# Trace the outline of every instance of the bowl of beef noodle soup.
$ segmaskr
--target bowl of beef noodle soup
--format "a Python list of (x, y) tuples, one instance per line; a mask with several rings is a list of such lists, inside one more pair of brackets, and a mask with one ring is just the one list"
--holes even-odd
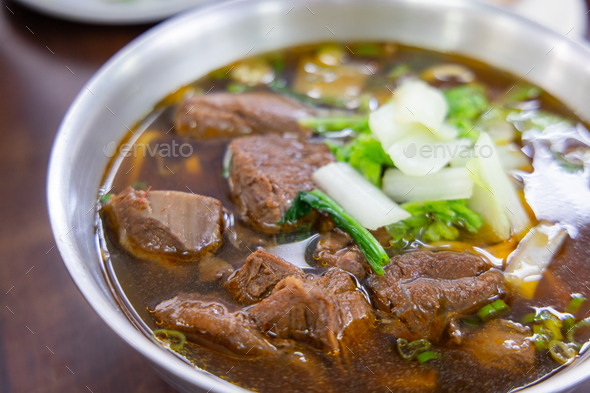
[(260, 1), (211, 4), (157, 26), (124, 48), (89, 81), (66, 115), (54, 145), (48, 180), (48, 199), (53, 230), (66, 265), (79, 288), (99, 315), (180, 391), (447, 392), (569, 391), (589, 375), (586, 349), (590, 338), (589, 145), (590, 52), (587, 47), (499, 9), (469, 1)]

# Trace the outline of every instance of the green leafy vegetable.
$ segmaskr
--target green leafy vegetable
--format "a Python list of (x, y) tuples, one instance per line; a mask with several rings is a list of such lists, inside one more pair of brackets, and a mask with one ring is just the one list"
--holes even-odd
[(411, 202), (400, 206), (410, 213), (412, 217), (391, 225), (386, 228), (396, 243), (406, 242), (408, 243), (416, 239), (420, 239), (427, 242), (434, 242), (442, 240), (456, 240), (459, 236), (459, 232), (458, 228), (464, 228), (472, 233), (476, 233), (483, 224), (481, 217), (466, 207), (466, 200), (453, 200), (450, 201)]
[(182, 349), (186, 342), (186, 336), (182, 333), (178, 331), (172, 330), (161, 329), (153, 331), (154, 337), (163, 342), (167, 343), (171, 349), (176, 350)]
[(379, 187), (381, 186), (383, 166), (394, 166), (390, 157), (383, 149), (381, 143), (369, 134), (361, 134), (349, 143), (342, 146), (337, 145), (329, 140), (325, 142), (330, 148), (338, 161), (347, 162), (372, 183)]
[(369, 231), (365, 228), (355, 219), (343, 210), (339, 205), (323, 192), (317, 189), (310, 192), (304, 191), (300, 191), (278, 225), (282, 225), (286, 223), (296, 224), (297, 220), (305, 216), (315, 209), (329, 214), (337, 227), (348, 233), (357, 245), (374, 271), (379, 275), (384, 275), (383, 267), (389, 263), (389, 258), (381, 245)]
[(482, 85), (476, 84), (466, 84), (460, 86), (448, 89), (444, 93), (446, 99), (449, 105), (448, 122), (456, 127), (459, 131), (459, 137), (466, 137), (476, 141), (478, 137), (478, 132), (474, 130), (475, 122), (482, 114), (490, 108), (485, 89)]
[(368, 116), (341, 116), (339, 117), (308, 117), (299, 119), (299, 123), (304, 127), (309, 128), (318, 133), (337, 131), (341, 131), (345, 129), (350, 129), (357, 132), (369, 133)]

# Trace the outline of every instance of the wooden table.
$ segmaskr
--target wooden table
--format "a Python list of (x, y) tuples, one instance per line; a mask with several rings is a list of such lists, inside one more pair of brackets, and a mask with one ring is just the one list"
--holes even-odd
[[(151, 26), (119, 27), (85, 25), (61, 21), (32, 12), (12, 2), (3, 1), (0, 13), (0, 168), (1, 179), (0, 200), (0, 393), (41, 392), (174, 392), (140, 357), (100, 320), (78, 291), (65, 268), (57, 251), (48, 220), (45, 189), (47, 164), (53, 139), (63, 116), (77, 93), (96, 70), (119, 49)], [(578, 391), (590, 390), (590, 383)]]

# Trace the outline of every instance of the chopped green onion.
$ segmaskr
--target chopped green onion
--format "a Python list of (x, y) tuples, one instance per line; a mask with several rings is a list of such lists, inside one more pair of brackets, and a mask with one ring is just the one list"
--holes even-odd
[(417, 357), (420, 354), (427, 351), (431, 348), (431, 344), (428, 340), (424, 339), (417, 340), (410, 342), (402, 338), (397, 338), (397, 348), (399, 353), (401, 357), (407, 360), (410, 360)]
[(537, 313), (529, 313), (522, 317), (522, 323), (524, 324), (531, 323), (535, 320), (536, 314)]
[(389, 263), (389, 258), (381, 245), (373, 235), (354, 218), (343, 210), (338, 204), (322, 191), (316, 189), (310, 192), (304, 191), (300, 191), (278, 225), (282, 225), (286, 223), (295, 224), (297, 220), (309, 214), (312, 208), (329, 214), (337, 227), (348, 233), (357, 245), (374, 271), (379, 275), (384, 275), (383, 267)]
[(566, 313), (575, 314), (577, 313), (583, 304), (586, 300), (586, 298), (579, 294), (576, 294), (572, 296), (573, 298), (570, 303), (566, 306), (565, 311)]
[(99, 201), (102, 203), (107, 203), (112, 199), (113, 195), (111, 192), (100, 197)]
[(590, 317), (582, 320), (578, 322), (571, 328), (566, 333), (568, 340), (579, 348), (583, 347), (583, 343), (577, 342), (575, 339), (575, 334), (578, 329), (583, 328), (589, 328), (590, 326)]
[(562, 340), (563, 336), (561, 332), (560, 326), (558, 327), (553, 323), (546, 321), (545, 320), (544, 324), (535, 324), (533, 327), (533, 332), (539, 337), (543, 337), (547, 340), (543, 340), (543, 342), (547, 342), (553, 340)]
[(169, 345), (170, 349), (174, 350), (178, 350), (183, 348), (183, 347), (186, 342), (186, 336), (182, 333), (178, 331), (172, 330), (161, 329), (153, 331), (154, 337), (159, 340)]
[(440, 354), (436, 352), (430, 351), (429, 351), (419, 354), (416, 358), (420, 364), (422, 364), (430, 360), (440, 358)]
[(147, 190), (148, 187), (146, 183), (142, 181), (137, 181), (131, 185), (131, 187), (137, 190)]
[(509, 310), (509, 306), (503, 301), (504, 300), (498, 299), (491, 304), (494, 309), (499, 313), (501, 314), (506, 312)]
[(564, 364), (568, 363), (578, 355), (577, 351), (573, 348), (561, 341), (555, 340), (549, 341), (549, 351), (553, 359), (559, 363)]
[(562, 321), (561, 331), (565, 337), (567, 334), (573, 327), (576, 323), (576, 321), (575, 317), (571, 314), (564, 314), (563, 313), (564, 317)]
[(549, 340), (545, 335), (540, 333), (536, 333), (534, 337), (534, 341), (536, 349), (539, 350), (547, 350), (549, 342)]
[(233, 82), (229, 83), (228, 83), (226, 87), (226, 91), (236, 94), (242, 93), (244, 92), (253, 90), (253, 88), (244, 84)]
[(483, 307), (478, 311), (477, 310), (477, 315), (484, 321), (488, 321), (501, 315), (509, 310), (509, 307), (503, 300), (499, 299), (492, 303), (487, 305)]
[(492, 319), (496, 317), (497, 315), (496, 310), (491, 306), (493, 305), (489, 304), (477, 311), (477, 314), (483, 321), (487, 321)]
[(468, 318), (464, 318), (463, 321), (465, 323), (468, 325), (473, 326), (477, 326), (481, 325), (482, 321), (480, 318), (476, 317), (470, 317)]

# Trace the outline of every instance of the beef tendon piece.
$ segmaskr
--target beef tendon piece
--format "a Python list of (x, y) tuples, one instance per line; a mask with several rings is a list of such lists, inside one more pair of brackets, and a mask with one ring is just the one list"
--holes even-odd
[(518, 373), (529, 371), (535, 362), (535, 348), (532, 333), (529, 328), (517, 323), (511, 321), (499, 319), (494, 319), (472, 333), (466, 338), (464, 348), (473, 354), (478, 361), (485, 367), (490, 367)]
[(287, 277), (291, 276), (302, 278), (305, 276), (303, 270), (286, 261), (281, 258), (268, 253), (263, 249), (259, 249), (247, 257), (245, 264), (240, 269), (230, 276), (228, 280), (224, 283), (225, 288), (234, 295), (234, 299), (239, 302), (247, 304), (252, 304), (259, 301), (270, 293), (278, 282)]
[(208, 342), (226, 348), (237, 355), (259, 356), (273, 353), (277, 350), (242, 311), (230, 312), (224, 304), (204, 298), (197, 294), (181, 294), (157, 304), (154, 313), (161, 326), (166, 329), (177, 330), (193, 336), (199, 339), (199, 343)]
[(423, 338), (433, 341), (439, 341), (447, 327), (451, 336), (455, 342), (461, 342), (462, 338), (456, 322), (462, 316), (472, 314), (480, 308), (504, 293), (504, 280), (501, 271), (489, 270), (489, 266), (482, 258), (466, 253), (416, 251), (392, 258), (390, 263), (385, 268), (385, 274), (381, 276), (372, 275), (368, 281), (377, 307), (396, 318), (399, 322), (390, 324), (390, 328), (395, 330), (396, 335), (411, 340)]
[(358, 337), (370, 327), (374, 320), (371, 307), (363, 294), (359, 291), (353, 278), (348, 274), (338, 269), (333, 269), (323, 276), (314, 280), (308, 278), (304, 279), (292, 276), (284, 279), (276, 285), (271, 295), (260, 302), (249, 310), (249, 315), (262, 330), (281, 338), (294, 340), (307, 343), (317, 348), (335, 353), (340, 352), (344, 345), (350, 346)]
[(308, 191), (313, 190), (315, 186), (312, 180), (312, 174), (316, 169), (333, 161), (334, 157), (326, 145), (305, 143), (292, 139), (284, 139), (277, 135), (264, 135), (239, 138), (232, 141), (229, 146), (233, 154), (232, 166), (230, 176), (230, 184), (232, 195), (240, 210), (243, 219), (250, 222), (255, 229), (265, 234), (275, 234), (284, 229), (277, 225), (299, 191), (303, 190)]
[(297, 118), (311, 115), (311, 111), (303, 106), (282, 96), (267, 92), (253, 92), (240, 94), (218, 93), (194, 96), (186, 99), (180, 103), (175, 118), (175, 132), (180, 135), (187, 135), (197, 139), (205, 139), (215, 137), (236, 137), (262, 133), (274, 133), (281, 134), (288, 133), (301, 134), (306, 131), (298, 124)]
[(111, 199), (106, 206), (105, 211), (121, 245), (137, 257), (156, 260), (173, 261), (198, 259), (206, 253), (214, 251), (220, 246), (224, 229), (223, 210), (220, 202), (214, 198), (176, 191), (157, 191), (143, 192), (130, 187)]
[(318, 261), (319, 265), (323, 265), (330, 268), (337, 267), (343, 270), (351, 273), (361, 281), (366, 275), (365, 267), (367, 263), (365, 258), (360, 249), (356, 246), (351, 238), (344, 232), (338, 229), (333, 230), (321, 235), (314, 253)]

